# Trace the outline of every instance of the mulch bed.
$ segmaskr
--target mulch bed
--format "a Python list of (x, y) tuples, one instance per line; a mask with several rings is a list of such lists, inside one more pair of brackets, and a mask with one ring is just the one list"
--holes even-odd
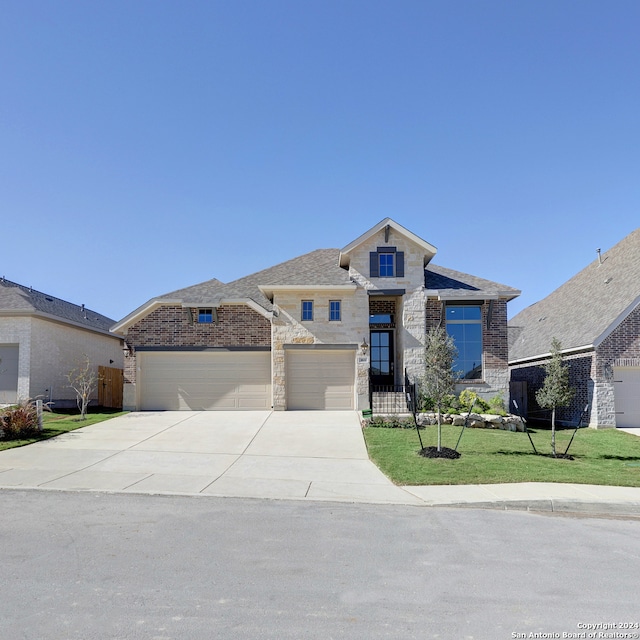
[(461, 457), (460, 453), (452, 449), (445, 447), (441, 447), (440, 451), (434, 446), (430, 446), (424, 448), (420, 450), (419, 455), (428, 458), (436, 458), (457, 459)]

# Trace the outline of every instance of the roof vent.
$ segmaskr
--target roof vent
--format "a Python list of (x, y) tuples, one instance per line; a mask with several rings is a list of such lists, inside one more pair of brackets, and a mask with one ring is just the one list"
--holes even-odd
[(598, 257), (598, 262), (601, 266), (602, 262), (601, 249), (599, 248), (596, 249), (596, 250)]
[(604, 282), (605, 284), (609, 284), (612, 280), (613, 279), (612, 277), (608, 277)]

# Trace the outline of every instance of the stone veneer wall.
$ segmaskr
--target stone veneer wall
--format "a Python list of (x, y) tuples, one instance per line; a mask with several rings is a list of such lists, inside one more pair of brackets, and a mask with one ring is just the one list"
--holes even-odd
[(197, 309), (191, 309), (191, 322), (187, 309), (177, 306), (161, 306), (128, 329), (125, 339), (126, 344), (134, 348), (134, 353), (125, 358), (124, 375), (125, 385), (136, 383), (136, 372), (135, 349), (139, 347), (165, 347), (169, 348), (190, 347), (214, 348), (219, 347), (269, 347), (271, 343), (271, 322), (249, 306), (239, 305), (222, 305), (217, 309), (218, 323), (197, 323)]
[[(274, 410), (286, 410), (285, 345), (290, 344), (307, 345), (360, 345), (364, 339), (368, 340), (368, 307), (365, 292), (361, 289), (354, 290), (336, 289), (335, 291), (279, 292), (273, 297), (276, 314), (272, 321), (272, 383)], [(356, 408), (366, 408), (368, 401), (368, 380), (369, 358), (359, 347), (354, 354), (356, 361)], [(302, 300), (312, 300), (314, 304), (314, 321), (301, 321), (301, 306)], [(329, 302), (333, 300), (341, 300), (341, 321), (329, 321)]]

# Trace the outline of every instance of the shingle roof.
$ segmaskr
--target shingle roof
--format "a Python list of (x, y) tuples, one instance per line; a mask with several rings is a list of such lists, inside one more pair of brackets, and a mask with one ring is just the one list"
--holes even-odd
[(5, 279), (0, 278), (0, 313), (19, 315), (20, 313), (31, 314), (35, 313), (57, 318), (76, 325), (80, 325), (93, 330), (107, 331), (115, 321), (83, 306), (70, 303), (55, 297)]
[(338, 265), (340, 249), (319, 249), (225, 284), (215, 279), (162, 295), (157, 299), (179, 299), (186, 303), (202, 304), (206, 302), (214, 303), (218, 300), (249, 298), (268, 311), (272, 311), (272, 304), (259, 288), (259, 286), (277, 285), (282, 286), (342, 286), (350, 283), (349, 272)]
[(440, 296), (453, 298), (462, 295), (473, 295), (474, 297), (491, 296), (505, 297), (509, 299), (517, 297), (521, 292), (514, 288), (478, 277), (442, 267), (430, 263), (425, 270), (425, 285), (427, 290), (437, 290)]
[(560, 341), (563, 349), (577, 348), (591, 345), (610, 328), (623, 312), (640, 297), (640, 229), (639, 227), (602, 256), (602, 263), (597, 259), (545, 298), (523, 310), (509, 321), (509, 360), (513, 361), (549, 353), (551, 342), (554, 337)]

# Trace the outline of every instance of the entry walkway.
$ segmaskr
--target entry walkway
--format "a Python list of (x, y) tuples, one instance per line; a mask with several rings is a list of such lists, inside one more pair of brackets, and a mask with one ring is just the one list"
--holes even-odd
[(32, 445), (0, 452), (0, 488), (32, 488), (56, 490), (82, 490), (233, 497), (376, 503), (433, 506), (461, 506), (506, 509), (597, 513), (640, 516), (640, 488), (542, 483), (400, 487), (393, 485), (368, 458), (357, 412), (253, 412), (154, 412), (132, 413)]

